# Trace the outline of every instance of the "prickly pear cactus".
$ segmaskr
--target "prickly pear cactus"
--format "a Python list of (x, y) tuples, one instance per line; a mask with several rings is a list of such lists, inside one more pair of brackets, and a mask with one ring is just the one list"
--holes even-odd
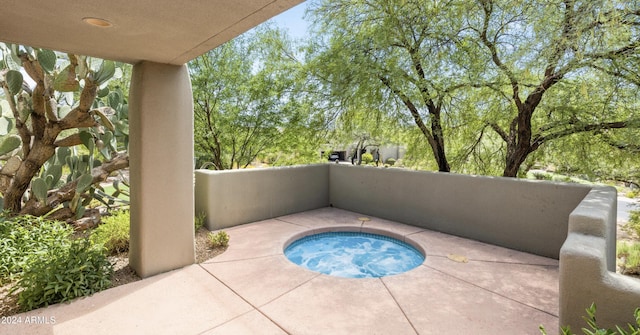
[(43, 215), (54, 211), (63, 213), (67, 216), (81, 217), (104, 176), (119, 169), (128, 167), (128, 107), (125, 93), (112, 82), (119, 80), (123, 88), (128, 86), (124, 64), (103, 60), (17, 45), (0, 43), (0, 87), (4, 94), (0, 95), (0, 203), (7, 209), (16, 213)]

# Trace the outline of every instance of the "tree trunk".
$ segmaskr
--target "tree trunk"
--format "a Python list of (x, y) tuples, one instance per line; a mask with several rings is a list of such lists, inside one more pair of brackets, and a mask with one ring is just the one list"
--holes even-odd
[(20, 166), (13, 179), (4, 197), (4, 208), (12, 213), (19, 213), (22, 208), (22, 198), (27, 189), (29, 188), (31, 181), (37, 174), (44, 163), (55, 154), (55, 145), (43, 145), (40, 141), (36, 141), (29, 152), (29, 154)]
[[(393, 92), (403, 103), (410, 113), (415, 123), (424, 135), (432, 149), (432, 152), (437, 163), (440, 172), (450, 172), (450, 167), (446, 155), (444, 140), (444, 136), (441, 121), (441, 110), (440, 106), (437, 106), (430, 98), (424, 99), (430, 114), (431, 130), (425, 124), (416, 106), (407, 95), (401, 91), (394, 88), (386, 77), (379, 76), (379, 78), (383, 84)], [(423, 91), (424, 96), (427, 97), (426, 93)]]
[[(36, 202), (29, 202), (21, 209), (20, 214), (27, 214), (35, 216), (41, 216), (50, 212), (63, 203), (72, 200), (76, 193), (77, 180), (73, 180), (56, 190), (49, 192), (46, 203)], [(112, 172), (129, 167), (129, 158), (127, 153), (120, 153), (107, 162), (95, 168), (91, 171), (92, 179), (92, 184), (103, 182)], [(70, 217), (57, 213), (56, 219), (68, 219)], [(70, 210), (61, 212), (67, 215), (75, 215)]]
[(431, 114), (432, 116), (431, 125), (433, 141), (429, 141), (431, 146), (434, 157), (438, 165), (439, 172), (450, 172), (450, 166), (446, 157), (444, 138), (443, 131), (441, 124), (441, 117), (439, 109), (436, 109), (436, 111), (432, 111)]
[(503, 172), (503, 177), (517, 177), (520, 167), (524, 162), (528, 156), (532, 152), (522, 148), (518, 148), (512, 153), (507, 155), (506, 160), (505, 168)]
[(536, 149), (532, 146), (532, 117), (535, 110), (541, 100), (544, 89), (538, 89), (528, 96), (523, 104), (514, 92), (514, 100), (518, 113), (515, 119), (512, 121), (509, 136), (505, 139), (507, 142), (507, 151), (505, 163), (505, 168), (503, 172), (503, 177), (517, 177), (520, 166), (524, 163), (530, 153)]

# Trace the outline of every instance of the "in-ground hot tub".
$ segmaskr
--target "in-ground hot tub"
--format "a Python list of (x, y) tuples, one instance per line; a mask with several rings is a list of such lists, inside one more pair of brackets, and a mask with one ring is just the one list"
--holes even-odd
[(287, 258), (294, 263), (310, 270), (333, 276), (352, 278), (375, 278), (399, 274), (410, 270), (422, 264), (425, 259), (424, 253), (410, 244), (388, 236), (364, 232), (342, 231), (315, 234), (296, 239), (285, 247), (284, 253)]

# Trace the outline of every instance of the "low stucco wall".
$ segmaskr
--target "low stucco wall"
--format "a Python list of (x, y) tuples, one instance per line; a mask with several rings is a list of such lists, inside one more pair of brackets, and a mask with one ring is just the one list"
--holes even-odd
[(306, 166), (219, 171), (201, 170), (195, 170), (195, 214), (206, 213), (206, 225), (209, 230), (215, 230), (303, 211), (325, 207), (329, 206), (329, 171), (326, 164)]
[(616, 189), (609, 187), (600, 187), (510, 179), (331, 164), (308, 166), (226, 171), (196, 170), (196, 213), (206, 212), (208, 229), (218, 229), (331, 205), (339, 208), (409, 224), (544, 256), (560, 259), (560, 324), (579, 329), (584, 326), (585, 309), (594, 301), (598, 306), (597, 317), (600, 326), (608, 326), (633, 322), (633, 310), (640, 305), (640, 281), (615, 273), (616, 215)]
[(635, 308), (640, 307), (640, 281), (615, 273), (616, 263), (616, 214), (617, 200), (615, 188), (594, 188), (570, 215), (567, 238), (561, 250), (560, 259), (560, 325), (569, 325), (573, 330), (586, 326), (583, 318), (586, 314), (585, 309), (593, 303), (597, 306), (597, 320), (600, 327), (612, 328), (615, 324), (624, 326), (628, 323), (635, 323), (633, 316)]
[(340, 165), (330, 165), (330, 203), (336, 207), (426, 228), (513, 249), (558, 259), (560, 249), (567, 235), (567, 222), (572, 211), (591, 189), (587, 186), (519, 180), (513, 179), (437, 173), (396, 169), (386, 169)]

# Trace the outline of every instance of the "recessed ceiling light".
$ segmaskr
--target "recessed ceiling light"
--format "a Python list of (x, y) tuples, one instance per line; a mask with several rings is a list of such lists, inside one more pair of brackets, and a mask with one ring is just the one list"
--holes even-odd
[(106, 20), (99, 18), (90, 17), (86, 17), (82, 19), (85, 23), (93, 26), (105, 28), (110, 27), (114, 26), (113, 25), (112, 23)]

